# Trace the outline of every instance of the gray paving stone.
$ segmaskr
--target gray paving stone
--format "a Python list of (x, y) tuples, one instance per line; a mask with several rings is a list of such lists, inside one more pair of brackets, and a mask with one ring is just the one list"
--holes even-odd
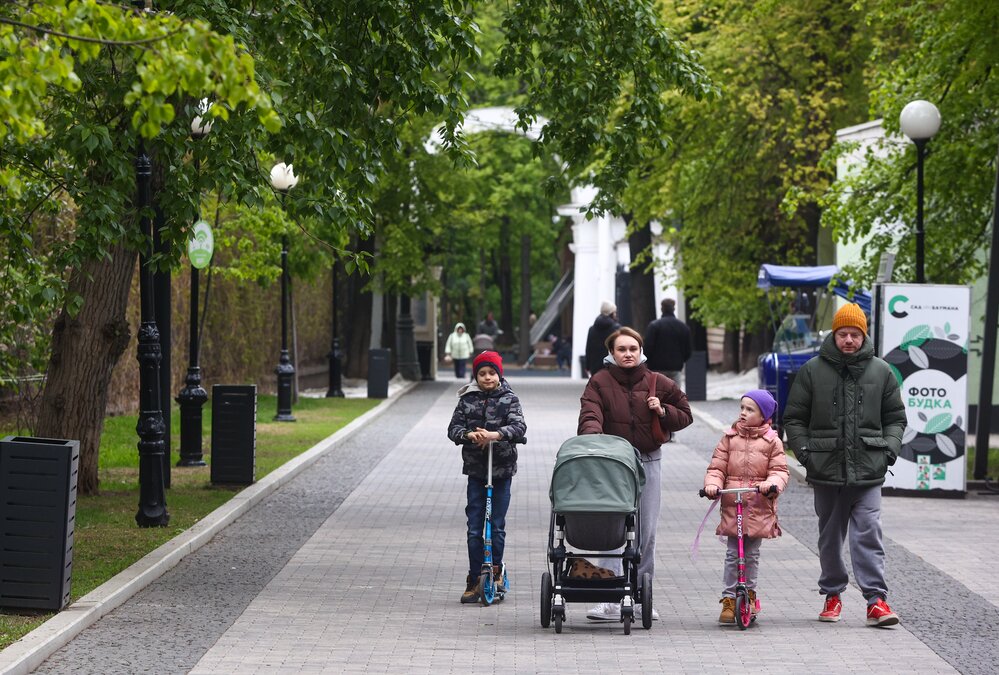
[[(574, 434), (581, 383), (555, 378), (510, 378), (524, 403), (530, 443), (522, 449), (508, 523), (507, 559), (514, 587), (504, 603), (488, 608), (458, 604), (466, 563), (464, 540), (464, 486), (458, 450), (443, 437), (454, 402), (455, 381), (420, 385), (376, 424), (366, 428), (227, 529), (207, 546), (54, 655), (36, 672), (291, 673), (443, 672), (602, 673), (631, 669), (699, 673), (712, 669), (776, 672), (993, 672), (996, 660), (997, 608), (984, 566), (995, 557), (998, 537), (978, 530), (996, 526), (999, 501), (886, 500), (885, 518), (893, 604), (904, 620), (900, 628), (880, 630), (865, 626), (862, 597), (854, 586), (844, 594), (845, 616), (839, 624), (818, 623), (817, 560), (814, 551), (814, 520), (807, 486), (795, 485), (780, 501), (785, 537), (763, 545), (760, 584), (763, 612), (756, 626), (746, 632), (716, 625), (724, 549), (706, 528), (698, 558), (690, 558), (690, 543), (708, 504), (695, 495), (719, 432), (699, 420), (666, 449), (663, 506), (654, 592), (661, 618), (649, 632), (638, 627), (627, 637), (618, 625), (588, 623), (583, 605), (571, 605), (563, 635), (539, 627), (538, 608), (549, 517), (548, 484), (557, 446)], [(735, 401), (695, 404), (720, 420), (732, 419)]]

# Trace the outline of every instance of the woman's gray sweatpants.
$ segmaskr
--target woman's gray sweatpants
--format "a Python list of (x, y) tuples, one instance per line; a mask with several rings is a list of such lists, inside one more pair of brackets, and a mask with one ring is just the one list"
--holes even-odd
[(842, 593), (848, 585), (848, 573), (843, 557), (843, 546), (848, 534), (854, 577), (869, 605), (888, 596), (884, 572), (885, 568), (881, 521), (881, 486), (863, 487), (842, 487), (813, 485), (815, 513), (818, 517), (818, 543), (821, 572), (819, 580), (819, 592), (825, 595)]
[[(641, 559), (637, 569), (639, 584), (644, 573), (648, 573), (654, 579), (656, 539), (656, 531), (661, 509), (661, 462), (659, 458), (646, 460), (643, 456), (642, 463), (646, 478), (646, 482), (640, 497), (639, 507), (640, 511), (639, 524), (641, 539), (640, 551)], [(622, 572), (622, 559), (597, 558), (592, 559), (592, 563), (615, 571), (619, 576)], [(615, 552), (623, 551), (619, 549)]]

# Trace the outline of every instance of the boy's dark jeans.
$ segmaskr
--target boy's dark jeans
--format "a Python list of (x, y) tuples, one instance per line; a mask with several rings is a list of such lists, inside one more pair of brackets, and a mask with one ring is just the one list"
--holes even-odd
[[(467, 503), (465, 511), (467, 518), (467, 540), (470, 570), (469, 575), (473, 577), (479, 577), (484, 556), (484, 543), (483, 539), (486, 497), (486, 481), (469, 476), (467, 487)], [(492, 530), (492, 558), (494, 566), (502, 563), (505, 543), (505, 520), (511, 497), (511, 488), (512, 478), (494, 478), (493, 485), (491, 526)]]

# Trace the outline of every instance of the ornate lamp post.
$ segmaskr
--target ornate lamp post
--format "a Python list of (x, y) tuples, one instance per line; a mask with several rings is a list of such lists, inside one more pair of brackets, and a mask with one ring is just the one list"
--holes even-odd
[[(278, 395), (276, 421), (296, 421), (292, 411), (292, 385), (295, 369), (291, 362), (287, 346), (287, 289), (288, 277), (287, 266), (288, 242), (286, 234), (282, 239), (281, 268), (281, 350), (279, 362), (275, 369), (277, 375)], [(292, 166), (281, 162), (272, 167), (270, 178), (272, 187), (281, 194), (281, 203), (283, 208), (287, 192), (297, 184), (298, 178), (294, 175)]]
[(338, 284), (336, 259), (334, 259), (331, 268), (332, 285), (331, 318), (331, 332), (332, 336), (331, 349), (328, 354), (329, 364), (329, 382), (326, 397), (345, 397), (341, 385), (342, 380), (341, 355), (338, 334), (337, 299)]
[(144, 242), (140, 257), (140, 324), (137, 353), (140, 370), (140, 412), (137, 424), (139, 463), (139, 506), (135, 519), (140, 527), (166, 527), (170, 521), (166, 507), (164, 481), (165, 425), (162, 414), (160, 393), (159, 368), (161, 356), (160, 336), (155, 319), (155, 311), (153, 270), (149, 264), (150, 248), (152, 244), (151, 195), (152, 165), (140, 139), (136, 161), (137, 202), (140, 227)]
[[(199, 364), (199, 333), (198, 329), (199, 307), (199, 271), (192, 257), (190, 275), (190, 318), (189, 341), (189, 364), (184, 387), (175, 399), (180, 406), (180, 457), (177, 466), (205, 466), (202, 451), (202, 408), (208, 398), (207, 392), (201, 385), (201, 376)], [(210, 131), (212, 123), (198, 115), (191, 122), (191, 136), (196, 142), (204, 138)], [(200, 158), (196, 151), (194, 161), (196, 174), (200, 175)], [(200, 212), (200, 192), (199, 194), (199, 214)], [(207, 112), (206, 106), (201, 112)], [(199, 222), (195, 227), (203, 224)]]
[(913, 141), (917, 150), (917, 206), (916, 229), (916, 283), (925, 283), (924, 266), (924, 233), (923, 214), (924, 194), (923, 190), (924, 176), (923, 169), (926, 143), (940, 130), (941, 116), (936, 106), (930, 102), (923, 100), (909, 102), (902, 110), (900, 116), (900, 126), (903, 133)]

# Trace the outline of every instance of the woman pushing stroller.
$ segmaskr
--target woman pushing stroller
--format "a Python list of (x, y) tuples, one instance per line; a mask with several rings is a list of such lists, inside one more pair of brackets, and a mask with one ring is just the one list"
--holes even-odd
[[(759, 487), (759, 494), (751, 494), (745, 505), (743, 520), (743, 545), (745, 561), (745, 585), (749, 590), (749, 604), (755, 615), (757, 604), (756, 588), (762, 539), (780, 536), (775, 496), (769, 499), (765, 496), (775, 487), (778, 495), (787, 486), (788, 472), (783, 443), (769, 424), (778, 404), (766, 390), (751, 390), (741, 398), (739, 419), (724, 434), (715, 449), (704, 479), (704, 494), (713, 500), (721, 489)], [(719, 618), (721, 624), (736, 624), (736, 589), (739, 582), (738, 566), (739, 550), (736, 498), (731, 494), (722, 494), (721, 521), (716, 534), (729, 537), (723, 575), (722, 609)]]
[[(639, 515), (641, 541), (638, 577), (648, 572), (650, 580), (654, 574), (656, 530), (661, 508), (661, 445), (670, 438), (671, 433), (687, 427), (693, 420), (686, 394), (670, 379), (649, 369), (645, 364), (646, 358), (642, 351), (643, 340), (639, 333), (629, 327), (622, 327), (610, 335), (605, 343), (609, 355), (604, 360), (606, 366), (590, 378), (582, 395), (577, 434), (609, 434), (624, 438), (639, 451), (645, 474), (645, 486), (640, 498)], [(597, 621), (619, 621), (621, 608), (614, 603), (602, 603), (588, 611), (587, 618)], [(654, 608), (651, 616), (658, 618)]]

